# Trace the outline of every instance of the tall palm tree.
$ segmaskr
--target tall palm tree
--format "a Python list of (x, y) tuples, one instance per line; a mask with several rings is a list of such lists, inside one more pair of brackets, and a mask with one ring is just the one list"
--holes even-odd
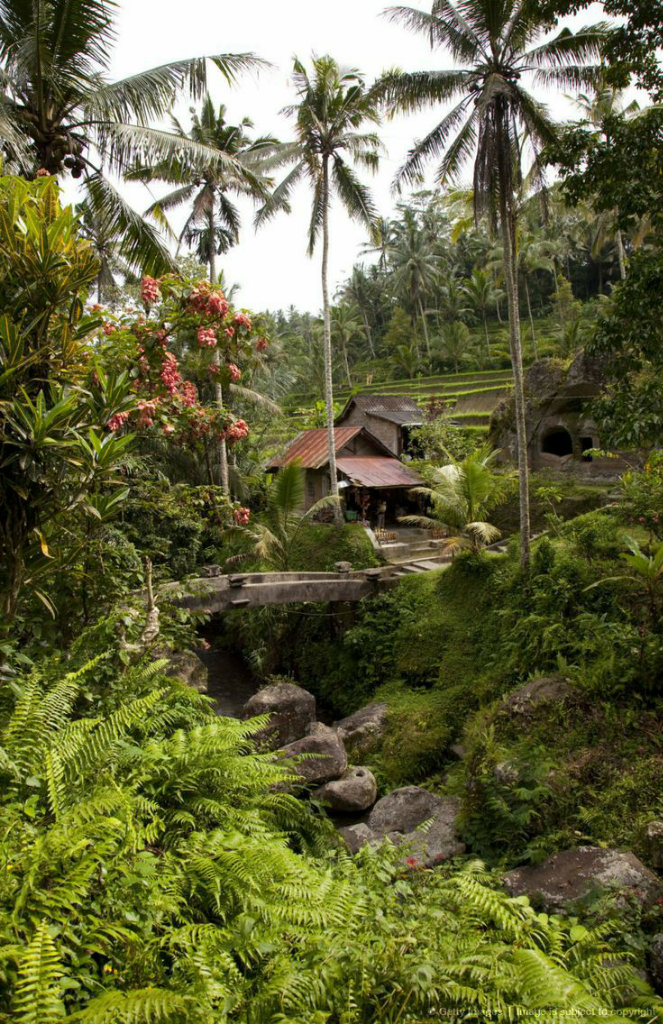
[(564, 28), (553, 40), (536, 41), (543, 35), (544, 23), (535, 6), (518, 0), (433, 0), (431, 13), (405, 7), (391, 8), (388, 15), (414, 31), (423, 33), (433, 47), (445, 47), (459, 66), (448, 69), (411, 73), (391, 72), (383, 76), (379, 88), (392, 111), (412, 111), (434, 104), (457, 101), (432, 130), (412, 148), (396, 177), (396, 187), (419, 181), (426, 161), (444, 154), (435, 176), (440, 184), (456, 180), (466, 162), (473, 158), (473, 192), (475, 219), (487, 216), (493, 230), (500, 229), (509, 314), (510, 346), (514, 377), (520, 492), (520, 551), (522, 568), (529, 567), (530, 537), (527, 446), (516, 259), (516, 211), (518, 187), (522, 177), (519, 135), (525, 132), (536, 161), (541, 147), (553, 141), (557, 130), (546, 109), (525, 87), (522, 76), (532, 75), (535, 85), (581, 87), (592, 83), (596, 70), (587, 63), (598, 58), (607, 30), (604, 24), (582, 29), (575, 34)]
[(343, 290), (344, 298), (355, 305), (358, 309), (361, 315), (372, 359), (376, 356), (374, 345), (369, 313), (373, 313), (373, 302), (376, 290), (374, 279), (370, 278), (365, 271), (363, 265), (354, 265), (349, 279), (345, 283)]
[(402, 221), (397, 224), (393, 232), (390, 253), (394, 285), (397, 291), (409, 302), (413, 327), (418, 316), (421, 320), (427, 354), (431, 353), (426, 311), (423, 302), (424, 298), (431, 293), (438, 279), (441, 257), (434, 252), (429, 238), (426, 232), (418, 223), (413, 211), (406, 209)]
[(79, 233), (92, 245), (99, 264), (99, 271), (97, 277), (97, 300), (101, 303), (116, 287), (116, 275), (120, 275), (129, 283), (135, 280), (130, 267), (122, 257), (122, 242), (110, 218), (101, 211), (95, 210), (87, 200), (76, 207), (79, 218)]
[(28, 176), (42, 169), (59, 176), (68, 175), (83, 180), (91, 206), (97, 214), (109, 220), (122, 242), (122, 256), (131, 266), (156, 273), (173, 268), (173, 261), (156, 232), (130, 207), (103, 171), (123, 174), (136, 156), (147, 162), (177, 160), (196, 162), (205, 159), (223, 163), (223, 156), (194, 141), (146, 124), (167, 114), (178, 94), (185, 90), (196, 99), (206, 89), (208, 59), (230, 83), (239, 72), (265, 63), (249, 54), (227, 54), (176, 61), (111, 83), (107, 76), (114, 37), (114, 18), (119, 6), (112, 0), (0, 0), (0, 96), (1, 146), (13, 166), (19, 164)]
[[(374, 171), (378, 168), (380, 143), (376, 132), (363, 132), (364, 125), (378, 125), (380, 120), (376, 94), (365, 87), (362, 75), (356, 70), (342, 70), (332, 57), (313, 57), (311, 75), (299, 60), (295, 60), (293, 78), (299, 101), (283, 111), (295, 120), (295, 140), (289, 151), (294, 166), (259, 212), (257, 219), (258, 225), (281, 209), (289, 209), (289, 197), (295, 185), (306, 178), (314, 192), (309, 232), (309, 255), (313, 254), (318, 238), (322, 233), (322, 285), (327, 417), (331, 495), (338, 497), (338, 487), (334, 438), (331, 323), (328, 274), (329, 252), (329, 214), (334, 192), (350, 216), (364, 224), (374, 237), (376, 213), (369, 190), (359, 179), (349, 160)], [(334, 512), (340, 524), (340, 511), (337, 502)]]
[[(616, 89), (602, 79), (597, 82), (594, 93), (581, 93), (572, 100), (583, 116), (582, 121), (594, 129), (596, 135), (602, 135), (608, 141), (610, 133), (605, 124), (610, 118), (631, 116), (640, 109), (638, 102), (634, 100), (627, 104), (624, 90)], [(626, 280), (626, 270), (622, 231), (615, 223), (618, 217), (618, 211), (602, 211), (596, 218), (596, 231), (592, 254), (599, 254), (609, 229), (613, 228), (618, 265), (621, 279)]]
[[(273, 155), (278, 142), (272, 136), (252, 140), (247, 131), (254, 126), (246, 117), (237, 126), (226, 122), (226, 109), (223, 104), (217, 110), (209, 94), (204, 94), (200, 112), (191, 107), (192, 124), (188, 133), (177, 118), (172, 118), (172, 131), (175, 136), (197, 144), (214, 156), (210, 159), (196, 164), (177, 158), (150, 165), (140, 164), (126, 175), (127, 179), (148, 182), (163, 182), (176, 187), (151, 205), (145, 213), (167, 227), (167, 213), (184, 205), (192, 207), (179, 236), (179, 244), (194, 245), (198, 258), (209, 266), (210, 281), (214, 284), (218, 279), (216, 256), (227, 251), (239, 241), (240, 214), (229, 195), (247, 195), (257, 200), (266, 199), (270, 183), (265, 174), (267, 157)], [(230, 493), (230, 478), (226, 440), (219, 441), (219, 456), (221, 487), (226, 493)], [(218, 379), (215, 384), (215, 398), (220, 409), (227, 405), (228, 391)], [(213, 354), (214, 363), (220, 365), (220, 352), (217, 347)]]
[(160, 181), (175, 187), (152, 204), (145, 213), (161, 222), (169, 212), (182, 206), (191, 207), (179, 237), (179, 242), (194, 246), (198, 258), (209, 266), (210, 281), (217, 282), (216, 257), (230, 248), (239, 241), (240, 215), (230, 196), (248, 196), (256, 200), (266, 200), (271, 182), (267, 175), (267, 159), (274, 156), (279, 141), (272, 137), (251, 138), (249, 131), (254, 127), (249, 118), (244, 118), (236, 125), (228, 123), (224, 104), (217, 109), (209, 95), (204, 95), (199, 112), (191, 107), (192, 123), (188, 132), (174, 116), (171, 127), (175, 136), (195, 142), (213, 153), (221, 155), (222, 159), (194, 165), (176, 158), (150, 166), (141, 165), (126, 176), (130, 179), (147, 182)]
[(343, 359), (346, 378), (349, 387), (352, 388), (352, 383), (348, 353), (348, 346), (353, 340), (365, 338), (365, 332), (362, 324), (357, 318), (358, 310), (354, 307), (341, 303), (333, 308), (331, 314), (331, 324), (332, 338), (338, 341)]
[(496, 306), (497, 298), (497, 290), (494, 279), (487, 271), (475, 267), (472, 272), (471, 277), (465, 279), (462, 286), (467, 299), (483, 324), (487, 356), (491, 356), (490, 338), (488, 330), (488, 311)]

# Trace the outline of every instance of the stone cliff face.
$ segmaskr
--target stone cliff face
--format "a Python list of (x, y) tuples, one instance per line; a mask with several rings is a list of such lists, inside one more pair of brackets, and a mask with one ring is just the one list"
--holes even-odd
[[(597, 459), (583, 455), (588, 449), (600, 447), (600, 439), (590, 409), (592, 400), (600, 394), (605, 382), (600, 362), (581, 351), (569, 366), (559, 359), (542, 359), (528, 369), (524, 377), (529, 461), (532, 469), (550, 468), (590, 476), (613, 476), (623, 471), (625, 464), (621, 459)], [(516, 461), (514, 398), (511, 394), (494, 410), (490, 424), (490, 442), (501, 450), (504, 458)]]

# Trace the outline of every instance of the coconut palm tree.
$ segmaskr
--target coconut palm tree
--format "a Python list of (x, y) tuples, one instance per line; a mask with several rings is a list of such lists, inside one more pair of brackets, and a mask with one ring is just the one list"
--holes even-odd
[[(337, 497), (338, 493), (334, 431), (331, 326), (328, 273), (329, 253), (329, 216), (333, 193), (337, 196), (350, 216), (366, 226), (375, 238), (376, 211), (369, 191), (356, 175), (352, 162), (375, 172), (379, 164), (380, 142), (376, 132), (363, 132), (364, 125), (379, 125), (378, 101), (373, 91), (365, 87), (362, 75), (356, 70), (342, 70), (332, 57), (313, 57), (311, 75), (299, 60), (295, 60), (293, 78), (299, 101), (283, 111), (295, 120), (295, 140), (290, 149), (290, 158), (294, 166), (259, 212), (256, 223), (261, 224), (281, 209), (289, 209), (289, 197), (296, 184), (305, 178), (314, 192), (309, 232), (309, 255), (313, 254), (318, 238), (322, 234), (322, 287), (326, 382), (325, 394), (327, 415), (331, 493)], [(340, 511), (336, 505), (337, 521), (340, 525)]]
[(137, 157), (148, 163), (171, 160), (227, 162), (227, 158), (190, 139), (146, 125), (168, 113), (177, 95), (186, 90), (196, 99), (206, 90), (208, 63), (215, 65), (229, 83), (239, 72), (265, 63), (249, 54), (227, 54), (176, 61), (111, 83), (108, 78), (117, 4), (112, 0), (0, 0), (0, 118), (2, 147), (12, 166), (19, 165), (29, 177), (41, 169), (55, 175), (83, 179), (89, 202), (95, 213), (109, 222), (121, 240), (122, 256), (132, 267), (156, 273), (173, 268), (173, 260), (156, 232), (130, 207), (103, 171), (123, 174)]
[(454, 365), (455, 374), (458, 374), (460, 369), (460, 363), (466, 355), (471, 343), (470, 331), (466, 324), (461, 321), (456, 321), (447, 325), (443, 332), (441, 342), (441, 348), (443, 353)]
[[(374, 345), (369, 313), (373, 315), (375, 299), (382, 293), (378, 285), (376, 290), (375, 278), (369, 277), (364, 269), (363, 265), (356, 264), (353, 268), (350, 276), (343, 287), (343, 297), (357, 307), (361, 315), (371, 356), (374, 360), (376, 355)], [(374, 272), (376, 268), (371, 268)]]
[(171, 118), (173, 133), (178, 137), (188, 139), (223, 157), (222, 162), (194, 165), (176, 158), (150, 166), (140, 166), (127, 175), (127, 179), (148, 182), (163, 182), (173, 186), (172, 190), (152, 204), (145, 213), (161, 223), (169, 212), (182, 206), (191, 207), (179, 237), (179, 243), (194, 246), (197, 257), (209, 267), (210, 281), (217, 282), (216, 257), (230, 248), (239, 241), (240, 215), (230, 196), (248, 196), (258, 201), (267, 199), (271, 182), (267, 175), (267, 160), (274, 155), (279, 140), (268, 136), (252, 139), (249, 132), (254, 126), (249, 118), (243, 118), (236, 126), (227, 122), (225, 105), (216, 107), (207, 93), (203, 98), (200, 109), (191, 108), (192, 123), (188, 132), (177, 118)]
[(117, 287), (116, 276), (122, 276), (127, 284), (135, 280), (130, 267), (122, 257), (122, 242), (110, 218), (104, 215), (103, 211), (96, 211), (87, 200), (77, 206), (77, 213), (79, 217), (79, 234), (89, 242), (93, 248), (99, 264), (99, 271), (97, 277), (97, 300), (100, 304)]
[(446, 542), (447, 551), (454, 552), (463, 548), (477, 551), (487, 544), (499, 539), (500, 531), (486, 519), (505, 498), (504, 480), (494, 474), (493, 467), (498, 451), (485, 446), (458, 461), (449, 455), (449, 464), (429, 470), (430, 486), (419, 486), (410, 492), (413, 496), (423, 498), (430, 506), (430, 515), (409, 515), (400, 519), (404, 524), (430, 530), (452, 531)]
[[(218, 279), (216, 258), (239, 241), (240, 214), (229, 195), (247, 195), (257, 200), (266, 199), (271, 181), (265, 176), (267, 156), (273, 156), (278, 143), (274, 137), (264, 137), (253, 140), (247, 132), (254, 126), (247, 117), (236, 126), (226, 122), (226, 109), (223, 104), (217, 110), (210, 96), (205, 93), (199, 112), (191, 108), (192, 124), (188, 133), (177, 118), (171, 118), (173, 135), (201, 146), (211, 154), (219, 154), (223, 160), (211, 159), (205, 163), (196, 164), (177, 158), (148, 166), (140, 164), (126, 175), (127, 179), (145, 182), (164, 182), (175, 187), (149, 207), (145, 214), (167, 228), (167, 213), (184, 205), (190, 205), (191, 210), (179, 235), (179, 242), (194, 246), (198, 258), (209, 266), (210, 281), (214, 284)], [(227, 443), (223, 438), (219, 443), (219, 454), (221, 485), (226, 494), (230, 492)], [(215, 383), (216, 401), (220, 409), (227, 405), (228, 394), (221, 381)], [(213, 354), (214, 363), (220, 365), (220, 353), (218, 347)]]
[(475, 267), (472, 272), (471, 277), (465, 279), (462, 286), (467, 300), (483, 324), (487, 357), (491, 357), (490, 339), (488, 328), (488, 311), (497, 306), (498, 294), (494, 279), (487, 271)]
[(425, 297), (431, 294), (439, 278), (441, 258), (433, 249), (426, 231), (418, 224), (416, 216), (413, 211), (406, 209), (402, 221), (397, 224), (393, 231), (392, 240), (389, 248), (395, 289), (410, 305), (412, 325), (416, 324), (417, 315), (421, 321), (427, 353), (431, 353), (426, 311), (423, 302)]
[(332, 309), (331, 318), (332, 339), (338, 341), (343, 359), (344, 367), (348, 386), (352, 388), (352, 383), (348, 353), (348, 346), (352, 341), (357, 339), (362, 340), (365, 336), (365, 331), (363, 325), (357, 318), (358, 313), (357, 309), (349, 305), (341, 303)]
[(390, 72), (383, 77), (378, 87), (392, 112), (417, 110), (429, 105), (457, 101), (428, 134), (414, 145), (396, 176), (396, 188), (419, 181), (426, 161), (444, 154), (435, 174), (439, 184), (456, 181), (464, 165), (473, 159), (473, 195), (475, 219), (487, 216), (492, 229), (501, 233), (509, 318), (511, 359), (513, 364), (520, 485), (520, 552), (523, 569), (529, 566), (530, 536), (527, 448), (516, 258), (516, 212), (518, 188), (522, 179), (520, 135), (525, 132), (537, 166), (540, 148), (556, 139), (556, 128), (545, 108), (524, 85), (524, 76), (545, 87), (584, 87), (595, 79), (595, 69), (587, 64), (598, 58), (608, 29), (604, 24), (582, 29), (575, 34), (565, 28), (552, 40), (541, 39), (545, 24), (535, 5), (510, 0), (433, 0), (431, 13), (405, 7), (390, 8), (389, 16), (414, 31), (423, 33), (433, 47), (444, 47), (458, 65), (452, 68), (425, 72)]

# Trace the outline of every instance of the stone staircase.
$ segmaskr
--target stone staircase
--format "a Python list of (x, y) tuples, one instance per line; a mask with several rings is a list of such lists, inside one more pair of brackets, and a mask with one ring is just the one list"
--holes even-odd
[(445, 539), (431, 539), (427, 531), (414, 528), (398, 530), (398, 539), (385, 541), (380, 544), (380, 550), (387, 563), (395, 567), (394, 576), (402, 576), (410, 574), (423, 572), (439, 568), (450, 560), (444, 553)]

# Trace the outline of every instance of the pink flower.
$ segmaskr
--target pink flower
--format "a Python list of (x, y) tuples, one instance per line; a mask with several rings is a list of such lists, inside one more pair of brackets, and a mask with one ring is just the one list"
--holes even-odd
[(197, 334), (197, 339), (200, 345), (204, 347), (216, 347), (217, 341), (217, 337), (215, 332), (212, 328), (199, 327)]
[(226, 438), (231, 445), (242, 440), (248, 436), (249, 430), (248, 426), (244, 420), (240, 419), (232, 423), (225, 433)]
[(178, 361), (172, 353), (167, 353), (164, 358), (160, 377), (164, 385), (170, 394), (174, 394), (183, 380), (182, 376), (178, 369)]
[(222, 319), (226, 316), (229, 310), (229, 305), (225, 298), (221, 292), (214, 292), (209, 297), (207, 304), (207, 309), (209, 313)]
[(107, 336), (109, 336), (116, 332), (118, 329), (116, 325), (109, 321), (105, 321), (102, 326), (103, 333)]
[(225, 330), (224, 334), (225, 333), (228, 338), (233, 338), (235, 334), (235, 332), (234, 328), (230, 327), (226, 329)]
[(144, 276), (141, 281), (141, 298), (146, 305), (151, 305), (157, 300), (159, 293), (158, 283), (157, 280), (149, 276)]
[(164, 434), (169, 435), (173, 433), (175, 428), (170, 424), (164, 424), (163, 428), (162, 429)]
[(416, 867), (419, 863), (417, 859), (413, 857), (408, 857), (410, 858), (407, 858), (405, 863), (410, 867), (412, 868)]
[(250, 510), (245, 507), (240, 507), (235, 509), (233, 513), (235, 520), (238, 525), (244, 525), (248, 524), (250, 517)]
[(266, 337), (262, 336), (258, 340), (256, 344), (256, 351), (263, 351), (267, 349), (269, 345), (269, 341)]
[(112, 432), (116, 432), (127, 420), (130, 415), (126, 412), (115, 413), (108, 422), (108, 429)]
[(226, 365), (226, 369), (231, 380), (235, 382), (239, 380), (242, 376), (241, 371), (237, 365), (233, 363), (229, 363)]
[(197, 394), (195, 386), (191, 382), (186, 381), (178, 393), (178, 396), (184, 405), (188, 407), (195, 405), (197, 398)]
[(193, 289), (189, 296), (189, 303), (195, 312), (206, 312), (209, 295), (209, 286), (205, 283), (201, 283)]
[(248, 332), (252, 330), (252, 324), (251, 320), (249, 316), (243, 313), (237, 312), (233, 318), (233, 323), (239, 326), (244, 326)]
[(209, 374), (213, 376), (218, 374), (220, 371), (219, 365), (214, 363), (209, 363), (208, 370)]

